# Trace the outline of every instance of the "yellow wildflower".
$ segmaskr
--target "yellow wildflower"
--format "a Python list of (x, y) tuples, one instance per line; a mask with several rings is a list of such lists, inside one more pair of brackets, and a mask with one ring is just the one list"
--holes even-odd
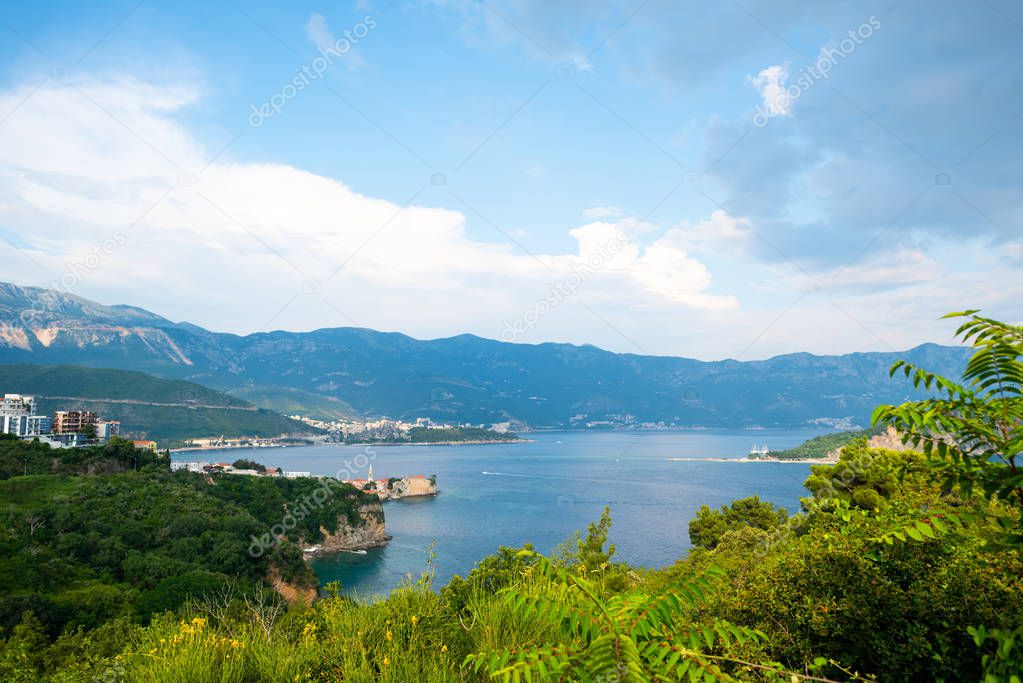
[(442, 644), (441, 651), (443, 653), (448, 651), (448, 647), (447, 646)]
[(413, 615), (411, 618), (411, 623), (413, 627), (415, 627), (417, 623), (418, 619), (418, 617)]
[(390, 665), (390, 661), (388, 657), (385, 657), (383, 660), (383, 664), (386, 666), (388, 666)]
[(393, 639), (393, 635), (391, 631), (389, 629), (385, 634), (386, 640), (390, 641)]

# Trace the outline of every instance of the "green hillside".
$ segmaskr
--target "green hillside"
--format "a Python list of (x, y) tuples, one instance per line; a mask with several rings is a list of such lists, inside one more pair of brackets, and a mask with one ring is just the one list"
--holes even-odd
[[(376, 497), (337, 482), (329, 497), (303, 517), (302, 522), (263, 552), (249, 552), (250, 543), (279, 520), (289, 501), (300, 500), (324, 485), (318, 480), (221, 476), (215, 485), (200, 474), (169, 471), (169, 459), (119, 442), (97, 447), (59, 450), (0, 436), (0, 500), (5, 501), (2, 520), (5, 533), (0, 536), (0, 578), (5, 588), (0, 600), (0, 632), (5, 640), (28, 609), (49, 637), (114, 623), (146, 622), (155, 613), (180, 607), (189, 597), (207, 589), (259, 588), (265, 584), (271, 566), (283, 578), (299, 586), (315, 585), (316, 579), (303, 560), (299, 544), (320, 542), (324, 529), (333, 533), (341, 524), (362, 525), (359, 506), (378, 505)], [(0, 680), (38, 680), (36, 676), (14, 678), (0, 663)], [(108, 680), (91, 674), (81, 680)], [(71, 648), (64, 653), (74, 660)]]
[(292, 387), (261, 385), (249, 385), (228, 390), (227, 394), (248, 402), (258, 407), (285, 415), (298, 415), (319, 420), (329, 421), (359, 417), (359, 413), (343, 400), (333, 397), (315, 393)]
[(66, 365), (48, 366), (18, 364), (14, 365), (0, 365), (0, 390), (10, 393), (15, 391), (31, 395), (61, 396), (133, 400), (160, 403), (188, 403), (200, 405), (243, 407), (252, 407), (247, 402), (224, 393), (187, 381), (164, 379), (140, 372)]
[(0, 392), (35, 395), (40, 413), (51, 414), (56, 410), (78, 409), (95, 411), (104, 418), (121, 421), (125, 436), (153, 439), (167, 445), (192, 437), (225, 436), (276, 436), (287, 433), (310, 433), (310, 427), (268, 410), (258, 408), (238, 398), (186, 381), (157, 378), (140, 372), (67, 366), (0, 365)]

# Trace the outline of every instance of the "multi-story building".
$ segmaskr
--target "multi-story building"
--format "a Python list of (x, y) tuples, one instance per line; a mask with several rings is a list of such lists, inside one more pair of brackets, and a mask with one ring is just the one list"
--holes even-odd
[(54, 434), (67, 434), (84, 433), (88, 431), (90, 427), (95, 428), (98, 420), (98, 416), (95, 412), (87, 411), (57, 411), (54, 415), (52, 430)]
[(111, 437), (119, 435), (121, 424), (119, 421), (107, 420), (101, 420), (96, 423), (96, 437), (102, 441), (108, 441)]
[(0, 401), (0, 432), (22, 436), (27, 435), (29, 427), (28, 421), (35, 413), (36, 406), (34, 397), (15, 394), (6, 394)]
[(49, 416), (43, 415), (32, 415), (27, 418), (27, 431), (25, 436), (40, 436), (52, 433), (52, 420)]

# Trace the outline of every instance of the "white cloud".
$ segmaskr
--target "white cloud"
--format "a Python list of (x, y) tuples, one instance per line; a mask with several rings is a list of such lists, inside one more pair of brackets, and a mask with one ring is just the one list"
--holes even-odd
[(325, 18), (322, 14), (314, 13), (310, 15), (305, 28), (307, 36), (318, 48), (325, 50), (332, 46), (336, 41), (328, 26)]
[[(307, 37), (319, 50), (326, 51), (337, 47), (338, 40), (331, 30), (324, 16), (314, 12), (309, 18), (305, 27)], [(364, 61), (361, 55), (353, 45), (353, 41), (347, 41), (347, 46), (343, 54), (343, 60), (348, 69), (354, 71), (364, 66)]]
[(732, 248), (743, 245), (750, 239), (752, 227), (748, 220), (735, 217), (722, 210), (714, 210), (709, 219), (692, 223), (684, 221), (667, 232), (665, 238), (675, 244), (690, 250), (715, 251), (724, 248)]
[(774, 65), (761, 70), (755, 77), (751, 77), (750, 81), (762, 98), (764, 109), (771, 115), (790, 115), (792, 102), (786, 93), (785, 84), (788, 77), (788, 72), (786, 66)]
[[(176, 120), (179, 111), (197, 100), (194, 91), (127, 80), (79, 82), (78, 88), (50, 83), (28, 98), (25, 87), (0, 93), (0, 112), (24, 103), (0, 128), (0, 222), (44, 269), (12, 254), (4, 277), (26, 284), (51, 283), (113, 233), (125, 234), (125, 244), (82, 278), (74, 293), (111, 302), (129, 302), (215, 329), (247, 332), (263, 327), (310, 328), (354, 323), (426, 336), (469, 331), (497, 338), (501, 319), (528, 307), (554, 278), (581, 263), (621, 232), (628, 241), (585, 285), (586, 294), (620, 307), (653, 306), (661, 311), (718, 310), (736, 306), (735, 298), (710, 293), (710, 272), (670, 238), (657, 239), (653, 225), (623, 217), (621, 211), (606, 207), (598, 213), (616, 222), (591, 222), (567, 231), (577, 248), (561, 253), (530, 255), (511, 242), (483, 242), (468, 236), (464, 213), (427, 206), (424, 198), (407, 205), (359, 194), (342, 182), (280, 163), (231, 163), (225, 156), (207, 166), (208, 151)], [(546, 338), (573, 338), (579, 321), (568, 314), (537, 333)], [(301, 296), (304, 282), (322, 281), (322, 296)]]

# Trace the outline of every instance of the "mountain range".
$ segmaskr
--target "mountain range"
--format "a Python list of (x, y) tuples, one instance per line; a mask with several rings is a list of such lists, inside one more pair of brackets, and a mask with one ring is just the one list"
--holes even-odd
[(708, 362), (685, 358), (613, 353), (589, 345), (508, 343), (467, 335), (429, 340), (359, 328), (330, 328), (304, 332), (277, 331), (244, 335), (213, 332), (189, 323), (176, 323), (138, 307), (122, 305), (109, 306), (52, 290), (0, 283), (0, 363), (65, 364), (141, 371), (163, 377), (187, 380), (246, 398), (262, 407), (330, 418), (350, 414), (408, 419), (426, 417), (452, 422), (510, 422), (532, 427), (600, 426), (641, 423), (728, 428), (803, 426), (809, 424), (865, 424), (876, 404), (899, 402), (918, 395), (904, 379), (888, 377), (889, 366), (901, 358), (953, 377), (959, 376), (969, 354), (968, 349), (927, 344), (897, 353), (872, 352), (830, 356), (795, 353), (758, 361), (727, 360)]

